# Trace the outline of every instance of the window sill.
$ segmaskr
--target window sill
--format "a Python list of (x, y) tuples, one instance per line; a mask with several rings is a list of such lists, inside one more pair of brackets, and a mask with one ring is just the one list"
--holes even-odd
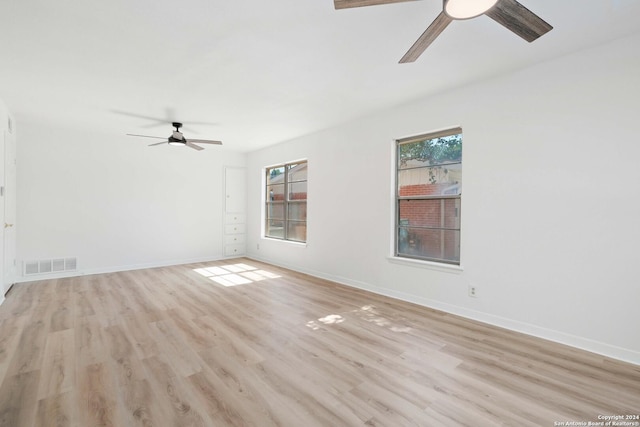
[(294, 246), (301, 247), (305, 247), (307, 246), (307, 242), (300, 242), (289, 240), (266, 237), (265, 237), (261, 237), (262, 240), (266, 240), (272, 242), (278, 242), (291, 245)]
[(389, 262), (396, 264), (409, 266), (419, 268), (423, 268), (438, 271), (449, 273), (457, 274), (461, 274), (464, 270), (463, 266), (428, 261), (391, 256), (387, 258)]

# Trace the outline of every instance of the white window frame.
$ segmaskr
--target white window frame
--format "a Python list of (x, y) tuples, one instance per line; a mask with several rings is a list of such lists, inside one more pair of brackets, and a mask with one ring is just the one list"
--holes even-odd
[[(277, 164), (264, 167), (262, 171), (263, 182), (261, 190), (262, 194), (262, 238), (286, 242), (299, 245), (306, 245), (308, 240), (308, 218), (304, 221), (307, 231), (305, 240), (297, 240), (288, 238), (288, 223), (295, 220), (288, 219), (289, 204), (294, 203), (300, 204), (303, 203), (308, 206), (308, 198), (303, 201), (293, 201), (289, 200), (287, 190), (289, 182), (288, 177), (288, 167), (292, 165), (306, 164), (308, 169), (308, 159), (301, 159)], [(269, 197), (267, 194), (267, 189), (269, 185), (268, 171), (271, 169), (285, 167), (284, 178), (284, 198), (282, 202), (284, 212), (283, 227), (283, 237), (273, 236), (267, 235), (268, 228), (267, 228)], [(308, 175), (306, 180), (292, 182), (306, 182), (308, 191)]]
[[(444, 190), (442, 194), (430, 196), (400, 196), (398, 179), (399, 173), (399, 149), (401, 145), (431, 139), (459, 134), (463, 134), (461, 126), (457, 126), (441, 130), (418, 135), (400, 138), (393, 141), (393, 164), (392, 168), (394, 188), (393, 191), (393, 228), (392, 226), (393, 240), (392, 255), (388, 258), (393, 263), (423, 267), (432, 268), (437, 270), (457, 272), (462, 271), (461, 243), (462, 237), (461, 223), (457, 229), (459, 231), (458, 248), (458, 260), (452, 260), (439, 258), (416, 256), (411, 256), (405, 253), (401, 253), (399, 249), (400, 220), (400, 201), (412, 199), (415, 200), (435, 200), (458, 199), (457, 205), (459, 221), (461, 221), (462, 194), (456, 194), (455, 188), (458, 184), (452, 186)], [(461, 159), (460, 166), (462, 168), (463, 163)], [(441, 231), (449, 229), (443, 227)]]

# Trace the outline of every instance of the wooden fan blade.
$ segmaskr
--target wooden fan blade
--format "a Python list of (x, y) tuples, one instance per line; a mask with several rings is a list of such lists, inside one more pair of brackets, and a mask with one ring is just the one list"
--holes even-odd
[(149, 146), (155, 146), (165, 144), (168, 142), (164, 141), (162, 142), (160, 142), (147, 145)]
[(188, 142), (194, 143), (205, 144), (209, 144), (222, 145), (222, 143), (221, 141), (209, 140), (193, 139), (189, 138), (191, 139), (188, 139)]
[(529, 42), (531, 42), (550, 31), (553, 27), (517, 1), (515, 0), (499, 0), (497, 4), (485, 14), (517, 35)]
[(334, 0), (335, 9), (340, 9), (360, 7), (367, 6), (387, 4), (404, 2), (411, 1), (416, 1), (414, 0)]
[(142, 137), (149, 138), (160, 139), (167, 140), (167, 138), (165, 137), (158, 137), (145, 135), (131, 134), (126, 134), (127, 136)]
[(203, 148), (191, 143), (192, 142), (187, 141), (185, 145), (193, 149), (200, 151), (204, 149), (205, 148)]
[(414, 62), (426, 49), (444, 30), (453, 20), (443, 12), (441, 12), (415, 43), (401, 59), (398, 63), (403, 63)]

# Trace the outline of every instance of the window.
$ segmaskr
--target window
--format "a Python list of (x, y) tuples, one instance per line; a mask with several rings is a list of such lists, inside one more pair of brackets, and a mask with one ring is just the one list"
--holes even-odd
[(462, 129), (456, 128), (445, 131), (397, 140), (396, 193), (396, 234), (395, 256), (418, 259), (460, 265), (460, 218), (462, 175)]
[(301, 242), (306, 242), (307, 222), (307, 161), (300, 161), (266, 168), (266, 176), (265, 237)]

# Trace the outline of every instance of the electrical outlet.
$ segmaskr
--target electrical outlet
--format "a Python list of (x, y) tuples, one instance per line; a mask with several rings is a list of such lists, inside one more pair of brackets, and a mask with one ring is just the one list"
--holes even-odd
[(478, 291), (477, 286), (473, 285), (469, 285), (468, 288), (468, 293), (469, 297), (474, 297), (475, 299), (478, 295)]
[(261, 249), (260, 248), (260, 244), (258, 242), (257, 246), (257, 250)]

